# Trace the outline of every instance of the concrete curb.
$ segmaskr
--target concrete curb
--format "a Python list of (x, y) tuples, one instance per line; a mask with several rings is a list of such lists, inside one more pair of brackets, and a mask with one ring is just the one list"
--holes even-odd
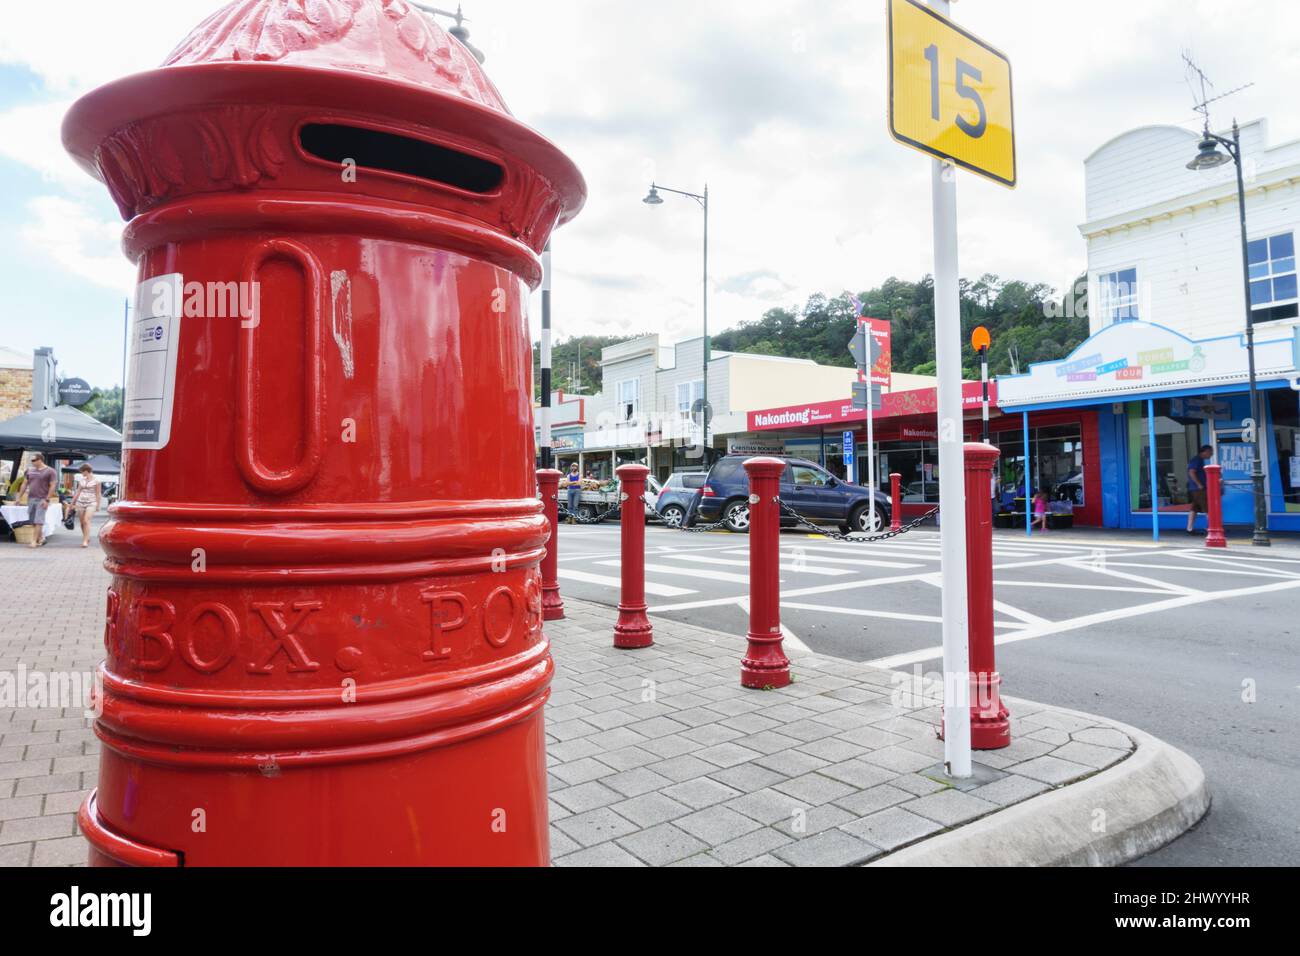
[[(1188, 755), (1161, 740), (1131, 726), (1063, 708), (1048, 707), (1053, 711), (1075, 715), (1108, 724), (1132, 738), (1137, 749), (1126, 759), (1090, 777), (1011, 806), (969, 824), (925, 840), (866, 865), (874, 866), (1112, 866), (1126, 863), (1163, 847), (1200, 821), (1209, 810), (1211, 799), (1201, 766)], [(1104, 822), (1104, 831), (1093, 830)]]

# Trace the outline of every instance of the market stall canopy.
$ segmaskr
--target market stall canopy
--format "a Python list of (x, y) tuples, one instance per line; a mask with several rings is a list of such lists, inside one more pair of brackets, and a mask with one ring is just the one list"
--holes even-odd
[(119, 432), (71, 406), (59, 406), (55, 408), (27, 413), (0, 423), (0, 452), (21, 450), (40, 451), (50, 454), (92, 454), (99, 453), (120, 454), (122, 437)]
[(82, 461), (74, 461), (61, 470), (66, 473), (75, 473), (84, 464), (90, 464), (95, 475), (120, 475), (121, 467), (119, 461), (106, 455), (93, 455)]

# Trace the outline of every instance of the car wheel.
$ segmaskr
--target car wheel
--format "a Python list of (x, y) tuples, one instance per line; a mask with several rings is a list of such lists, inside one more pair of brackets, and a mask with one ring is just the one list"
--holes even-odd
[(750, 526), (750, 507), (747, 501), (737, 501), (729, 505), (724, 512), (724, 521), (728, 530), (734, 533), (748, 533)]
[(886, 525), (888, 518), (884, 510), (878, 506), (875, 512), (875, 524), (871, 521), (872, 515), (869, 506), (864, 505), (856, 509), (850, 522), (853, 532), (858, 533), (875, 534), (882, 530)]
[(669, 528), (678, 529), (683, 526), (685, 515), (685, 511), (680, 505), (670, 505), (663, 510), (662, 515), (664, 524)]
[(594, 507), (588, 504), (584, 504), (579, 506), (577, 513), (579, 517), (585, 521), (590, 521), (595, 518), (597, 513)]

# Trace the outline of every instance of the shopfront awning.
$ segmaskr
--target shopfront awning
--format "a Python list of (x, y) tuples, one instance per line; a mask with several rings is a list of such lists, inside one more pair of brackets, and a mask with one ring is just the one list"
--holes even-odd
[[(1178, 393), (1207, 393), (1247, 383), (1249, 376), (1249, 358), (1243, 334), (1196, 340), (1163, 326), (1139, 320), (1113, 323), (1090, 338), (1062, 360), (1031, 365), (1027, 374), (998, 377), (1000, 404), (1003, 412), (1019, 412), (1037, 408), (1115, 402)], [(1257, 329), (1255, 346), (1256, 378), (1261, 382), (1295, 378), (1300, 357), (1300, 330)]]

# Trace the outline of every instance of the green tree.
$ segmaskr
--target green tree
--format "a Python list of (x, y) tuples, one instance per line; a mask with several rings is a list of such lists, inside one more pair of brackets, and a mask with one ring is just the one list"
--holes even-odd
[(82, 412), (115, 429), (120, 429), (122, 422), (122, 407), (123, 399), (121, 386), (114, 386), (109, 389), (95, 388), (89, 401), (80, 408)]
[[(970, 333), (980, 324), (988, 328), (993, 340), (989, 358), (991, 375), (1010, 373), (1012, 353), (1018, 355), (1022, 370), (1026, 363), (1064, 357), (1088, 336), (1086, 307), (1081, 316), (1077, 299), (1069, 309), (1048, 284), (1010, 280), (986, 273), (976, 280), (961, 281), (962, 362), (965, 378), (979, 377), (979, 357), (970, 346)], [(832, 297), (825, 294), (812, 295), (802, 307), (771, 308), (760, 317), (714, 336), (715, 349), (808, 358), (832, 366), (849, 366), (853, 363), (846, 346), (853, 333), (856, 319), (848, 292)], [(914, 282), (891, 277), (875, 288), (857, 294), (869, 316), (890, 321), (892, 328), (893, 367), (897, 370), (921, 374), (934, 374), (935, 362), (932, 276)]]
[[(599, 393), (603, 387), (602, 376), (601, 353), (604, 348), (627, 341), (638, 336), (599, 336), (586, 335), (573, 337), (552, 345), (552, 384), (554, 389), (568, 393), (590, 395)], [(540, 342), (534, 342), (533, 347), (533, 370), (534, 398), (540, 400)]]

